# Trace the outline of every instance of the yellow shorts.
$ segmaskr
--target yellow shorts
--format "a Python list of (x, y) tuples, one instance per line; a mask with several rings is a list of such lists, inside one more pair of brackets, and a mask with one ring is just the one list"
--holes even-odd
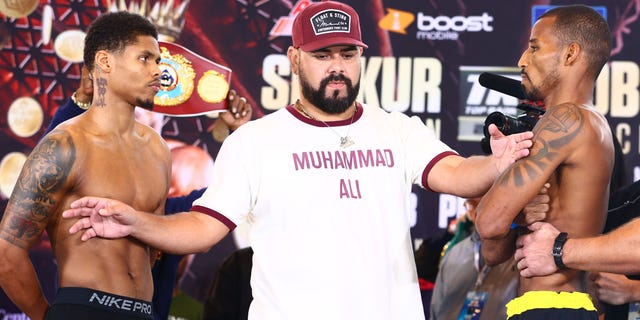
[(530, 291), (512, 300), (506, 305), (507, 311), (507, 319), (512, 320), (537, 319), (598, 319), (597, 311), (591, 299), (588, 294), (579, 292), (532, 291)]

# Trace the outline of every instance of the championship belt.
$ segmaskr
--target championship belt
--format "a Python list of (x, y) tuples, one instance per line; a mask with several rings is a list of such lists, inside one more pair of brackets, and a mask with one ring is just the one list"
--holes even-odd
[(154, 99), (154, 107), (153, 111), (173, 116), (191, 116), (224, 111), (228, 108), (226, 99), (229, 89), (229, 85), (232, 72), (230, 68), (217, 64), (179, 45), (168, 42), (159, 41), (161, 56), (160, 67), (161, 71), (160, 82), (160, 88)]

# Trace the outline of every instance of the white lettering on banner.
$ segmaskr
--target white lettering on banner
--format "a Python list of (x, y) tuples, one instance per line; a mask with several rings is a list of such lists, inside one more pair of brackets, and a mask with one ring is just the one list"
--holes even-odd
[(22, 313), (11, 313), (4, 309), (0, 308), (0, 319), (5, 320), (28, 320), (30, 319), (26, 314)]
[(633, 181), (637, 181), (640, 180), (640, 167), (636, 166), (634, 166), (633, 169)]
[[(640, 154), (640, 126), (637, 125), (637, 119), (640, 112), (640, 68), (637, 63), (630, 61), (612, 61), (604, 66), (596, 82), (594, 103), (598, 112), (609, 117), (613, 132), (620, 143), (622, 153), (625, 155)], [(634, 180), (638, 180), (639, 176), (634, 168), (633, 172)], [(616, 122), (621, 119), (626, 120), (628, 119), (633, 122)]]
[(261, 89), (260, 100), (263, 107), (268, 110), (276, 110), (290, 103), (289, 97), (290, 87), (288, 81), (283, 78), (291, 76), (291, 70), (289, 61), (286, 55), (274, 54), (266, 57), (263, 62), (263, 80), (270, 86), (263, 86)]
[(447, 194), (440, 194), (438, 204), (439, 202), (438, 219), (438, 228), (443, 229), (447, 229), (449, 222), (449, 220), (455, 218), (462, 207), (463, 201), (459, 197)]
[[(407, 57), (402, 57), (398, 58), (398, 66), (396, 72), (396, 67), (395, 58), (391, 57), (385, 57), (383, 65), (383, 74), (398, 74), (398, 77), (382, 77), (381, 94), (381, 104), (386, 110), (404, 112), (408, 109), (410, 105), (411, 77), (410, 77), (412, 65), (412, 59)], [(393, 63), (388, 63), (390, 61)]]
[(417, 15), (416, 24), (419, 31), (430, 31), (437, 30), (435, 31), (476, 32), (483, 31), (492, 32), (493, 28), (489, 23), (493, 21), (493, 17), (484, 12), (481, 16), (468, 16), (470, 17), (458, 16), (451, 17), (445, 16), (440, 16), (434, 17), (418, 12)]
[(610, 79), (609, 71), (609, 67), (606, 63), (596, 80), (596, 84), (594, 92), (594, 106), (599, 113), (606, 115), (609, 111), (609, 77)]
[[(486, 88), (479, 83), (479, 73), (471, 73), (467, 75), (466, 82), (470, 84), (471, 86), (466, 102), (467, 105), (474, 105), (479, 106), (484, 104), (492, 106), (496, 106), (500, 105), (507, 106), (513, 106), (513, 111), (506, 114), (515, 114), (515, 108), (518, 104), (518, 99), (514, 97)], [(494, 111), (488, 111), (489, 113)]]
[(638, 65), (636, 63), (628, 61), (617, 61), (611, 63), (611, 104), (610, 117), (617, 117), (632, 118), (638, 115), (640, 108), (640, 102), (638, 88), (640, 77)]
[(451, 40), (455, 41), (459, 39), (459, 34), (456, 32), (448, 32), (432, 31), (428, 32), (424, 31), (418, 31), (416, 34), (416, 39), (419, 40)]
[(612, 118), (634, 118), (640, 113), (640, 94), (639, 90), (640, 80), (640, 69), (637, 63), (630, 61), (612, 61), (603, 68), (597, 80), (594, 101), (596, 109), (603, 115), (609, 114)]
[(631, 151), (631, 144), (630, 137), (632, 136), (631, 127), (628, 123), (620, 123), (616, 125), (614, 132), (616, 137), (620, 143), (621, 151), (625, 154), (629, 154)]
[[(414, 69), (413, 78), (412, 113), (424, 113), (425, 109), (429, 113), (441, 113), (441, 107), (442, 95), (440, 87), (442, 80), (442, 70), (443, 70), (441, 61), (435, 58), (414, 58)], [(428, 97), (425, 103), (425, 94)]]
[[(438, 59), (425, 57), (407, 58), (400, 58), (399, 72), (396, 73), (396, 57), (370, 57), (363, 62), (361, 90), (358, 99), (372, 106), (382, 107), (386, 110), (405, 112), (409, 106), (409, 98), (411, 102), (410, 111), (414, 113), (439, 113), (441, 109), (441, 96), (442, 64)], [(377, 86), (380, 70), (382, 71), (381, 91), (382, 99), (378, 98)], [(406, 83), (406, 88), (401, 87)]]
[[(442, 79), (442, 64), (438, 59), (427, 57), (404, 57), (400, 58), (390, 57), (363, 57), (360, 89), (358, 100), (375, 107), (383, 106), (386, 110), (404, 112), (409, 110), (413, 113), (441, 113), (441, 104), (442, 94), (440, 86)], [(295, 101), (298, 90), (291, 85), (297, 85), (297, 81), (291, 81), (292, 76), (290, 66), (286, 55), (275, 54), (264, 57), (263, 65), (263, 79), (267, 85), (262, 87), (260, 101), (262, 106), (268, 110), (277, 110)], [(379, 92), (377, 87), (378, 82), (382, 84)]]

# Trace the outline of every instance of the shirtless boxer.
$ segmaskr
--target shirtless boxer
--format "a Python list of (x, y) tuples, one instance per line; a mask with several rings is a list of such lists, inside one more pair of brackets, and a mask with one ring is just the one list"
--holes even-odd
[[(160, 55), (155, 26), (139, 15), (122, 12), (101, 15), (89, 27), (85, 41), (84, 62), (93, 77), (94, 96), (91, 108), (83, 114), (63, 123), (42, 139), (30, 155), (23, 168), (0, 225), (0, 284), (12, 301), (32, 319), (140, 319), (152, 319), (151, 303), (153, 288), (150, 264), (150, 247), (130, 237), (116, 240), (96, 239), (86, 242), (80, 241), (80, 236), (67, 234), (72, 222), (61, 218), (60, 214), (73, 201), (86, 195), (99, 194), (116, 198), (140, 210), (162, 215), (171, 180), (171, 157), (166, 144), (159, 134), (151, 128), (134, 120), (134, 106), (150, 109), (154, 106), (154, 96), (159, 89)], [(29, 251), (45, 230), (50, 238), (58, 265), (59, 292), (50, 308), (43, 294), (29, 257)]]
[[(520, 211), (538, 192), (545, 182), (549, 181), (550, 209), (545, 220), (572, 237), (586, 237), (601, 233), (604, 227), (609, 191), (609, 182), (614, 162), (614, 150), (610, 128), (606, 120), (593, 106), (593, 95), (596, 78), (610, 55), (610, 35), (606, 21), (595, 11), (585, 6), (568, 6), (553, 9), (541, 16), (532, 29), (528, 48), (517, 63), (522, 70), (522, 84), (529, 99), (534, 101), (543, 100), (548, 109), (534, 128), (534, 142), (530, 156), (522, 159), (503, 172), (479, 204), (476, 225), (482, 239), (483, 256), (489, 264), (496, 264), (511, 258), (515, 250), (516, 231), (510, 227)], [(546, 277), (520, 278), (519, 296), (507, 305), (508, 319), (598, 319), (594, 305), (585, 291), (583, 272), (564, 269)]]
[[(529, 153), (531, 131), (504, 137), (494, 125), (490, 128), (493, 156), (462, 157), (445, 144), (418, 118), (357, 102), (361, 71), (361, 59), (364, 49), (358, 15), (352, 7), (337, 1), (313, 2), (300, 12), (293, 23), (292, 45), (286, 50), (301, 100), (241, 127), (226, 140), (217, 156), (211, 179), (215, 181), (187, 213), (168, 216), (151, 215), (115, 200), (103, 197), (85, 197), (74, 202), (62, 215), (75, 223), (68, 232), (84, 234), (82, 239), (133, 237), (169, 253), (204, 252), (239, 225), (246, 226), (254, 253), (251, 278), (252, 296), (248, 320), (309, 319), (365, 319), (370, 320), (407, 319), (424, 319), (410, 236), (409, 206), (413, 184), (436, 191), (468, 197), (483, 194), (502, 170)], [(356, 183), (363, 194), (346, 194), (346, 183)]]

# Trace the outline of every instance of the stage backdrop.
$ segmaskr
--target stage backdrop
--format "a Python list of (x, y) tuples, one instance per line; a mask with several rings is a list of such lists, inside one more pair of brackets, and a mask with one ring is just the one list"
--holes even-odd
[[(464, 155), (481, 154), (482, 123), (486, 115), (497, 110), (515, 115), (517, 102), (515, 98), (487, 90), (478, 84), (478, 75), (487, 71), (518, 78), (517, 62), (527, 43), (533, 19), (550, 6), (568, 4), (575, 1), (450, 0), (416, 1), (348, 0), (360, 15), (364, 40), (369, 46), (362, 61), (363, 66), (359, 101), (388, 110), (400, 111), (421, 118), (441, 139)], [(112, 10), (122, 10), (115, 4), (125, 4), (127, 10), (139, 10), (138, 0), (109, 1), (103, 0), (1, 0), (0, 5), (0, 131), (0, 213), (4, 209), (24, 159), (36, 144), (56, 110), (78, 87), (82, 55), (82, 40), (87, 26), (99, 14)], [(159, 9), (145, 11), (158, 26), (165, 40), (180, 44), (205, 57), (233, 69), (231, 87), (247, 98), (254, 110), (254, 118), (259, 118), (295, 101), (286, 51), (291, 42), (290, 29), (294, 17), (309, 0), (244, 1), (236, 0), (160, 1), (148, 0), (149, 4)], [(625, 155), (625, 177), (629, 183), (640, 178), (640, 167), (638, 162), (640, 127), (639, 69), (638, 54), (640, 50), (640, 0), (581, 1), (596, 7), (606, 18), (612, 31), (614, 45), (610, 61), (599, 78), (594, 101), (599, 111), (607, 117)], [(417, 245), (421, 240), (436, 237), (444, 231), (449, 221), (461, 211), (462, 199), (448, 195), (439, 195), (416, 188), (412, 233)], [(206, 152), (204, 158), (214, 159), (220, 145), (211, 134), (214, 114), (195, 117), (163, 117), (161, 130), (164, 138)], [(196, 258), (182, 288), (202, 300), (222, 259), (239, 246), (238, 237), (228, 237), (225, 243)], [(55, 291), (55, 264), (46, 240), (31, 253), (48, 296), (51, 300)], [(19, 316), (6, 297), (0, 297), (0, 316)]]

